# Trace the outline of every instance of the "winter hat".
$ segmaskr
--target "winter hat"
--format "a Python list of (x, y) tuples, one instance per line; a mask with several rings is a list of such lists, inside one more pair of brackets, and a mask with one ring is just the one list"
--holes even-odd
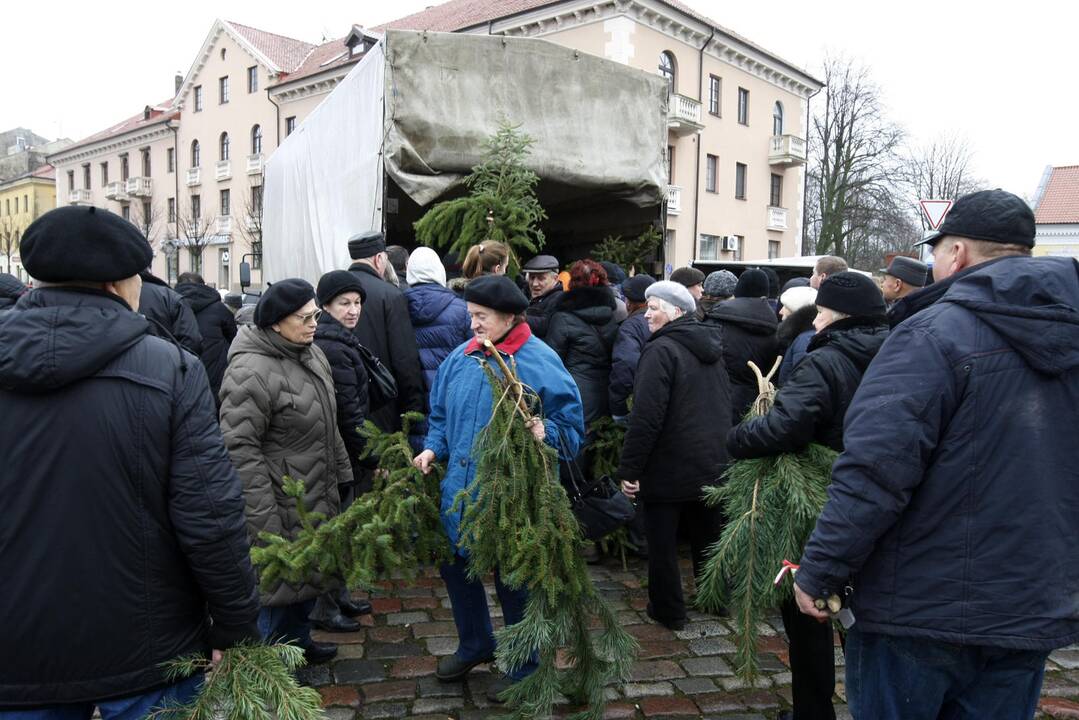
[(886, 307), (882, 294), (875, 282), (870, 278), (860, 273), (852, 271), (845, 271), (827, 277), (821, 284), (816, 297), (816, 306), (825, 308), (852, 316), (864, 316), (885, 315)]
[(447, 281), (446, 270), (436, 252), (428, 247), (422, 246), (415, 249), (409, 257), (406, 274), (406, 281), (409, 286), (434, 283), (445, 287)]
[(652, 276), (645, 274), (638, 274), (624, 281), (622, 285), (622, 289), (626, 299), (632, 302), (643, 303), (646, 299), (645, 293), (647, 288), (656, 282)]
[(887, 268), (881, 270), (882, 274), (893, 276), (914, 287), (924, 287), (927, 283), (929, 269), (927, 265), (913, 258), (902, 256), (895, 256)]
[(356, 292), (360, 295), (361, 303), (366, 302), (366, 292), (356, 275), (352, 272), (341, 270), (335, 270), (324, 274), (320, 279), (317, 286), (316, 295), (318, 304), (324, 307), (340, 294), (347, 292)]
[(671, 273), (670, 281), (678, 283), (687, 288), (702, 284), (705, 279), (704, 273), (698, 269), (688, 266), (676, 269)]
[(0, 297), (16, 298), (27, 292), (28, 288), (16, 277), (8, 273), (0, 273)]
[(787, 289), (781, 294), (780, 301), (782, 306), (792, 313), (805, 307), (810, 306), (815, 304), (817, 296), (817, 290), (807, 286), (796, 286)]
[(1030, 206), (1018, 196), (1000, 189), (973, 192), (958, 199), (948, 212), (943, 222), (936, 231), (930, 233), (917, 245), (926, 244), (933, 246), (944, 235), (953, 235), (978, 240), (1006, 244), (1015, 244), (1031, 248), (1035, 246), (1035, 218)]
[(625, 271), (620, 266), (615, 263), (607, 261), (601, 261), (599, 264), (603, 267), (607, 274), (608, 282), (612, 285), (619, 285), (625, 282), (627, 278)]
[(254, 315), (254, 324), (261, 328), (267, 328), (300, 309), (308, 302), (316, 299), (315, 289), (307, 281), (297, 278), (290, 278), (272, 284), (261, 296), (255, 308)]
[(777, 273), (773, 268), (767, 267), (761, 269), (765, 274), (768, 280), (768, 297), (773, 299), (778, 298), (780, 291), (779, 277)]
[(695, 300), (684, 285), (675, 281), (659, 281), (649, 285), (645, 292), (646, 298), (656, 297), (669, 303), (679, 308), (686, 314), (694, 313), (696, 309)]
[(227, 306), (235, 310), (237, 310), (243, 306), (243, 296), (237, 293), (227, 293), (223, 299), (223, 303)]
[(529, 303), (525, 296), (511, 279), (503, 275), (484, 275), (471, 280), (464, 290), (464, 299), (468, 302), (475, 303), (504, 313), (517, 314), (524, 312), (528, 307)]
[(386, 250), (384, 233), (376, 230), (372, 230), (356, 234), (349, 238), (348, 243), (348, 248), (350, 256), (354, 261), (371, 257)]
[(710, 297), (715, 297), (724, 298), (733, 296), (738, 280), (736, 276), (728, 270), (720, 270), (710, 273), (705, 279), (703, 285), (703, 294)]
[(744, 271), (739, 278), (734, 293), (734, 297), (739, 298), (760, 298), (768, 296), (769, 288), (767, 275), (762, 270), (751, 268)]
[(810, 287), (810, 282), (809, 278), (803, 277), (796, 277), (787, 281), (782, 287), (781, 294), (794, 287)]
[(33, 222), (24, 232), (20, 247), (21, 261), (27, 272), (35, 279), (47, 282), (87, 281), (92, 282), (113, 282), (131, 277), (150, 266), (153, 255), (150, 245), (136, 226), (117, 215), (101, 208), (89, 206), (66, 206), (49, 211)]

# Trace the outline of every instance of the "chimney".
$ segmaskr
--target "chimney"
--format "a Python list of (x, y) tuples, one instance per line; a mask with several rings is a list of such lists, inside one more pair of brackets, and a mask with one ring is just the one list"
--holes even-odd
[(174, 79), (174, 84), (175, 88), (174, 91), (174, 95), (179, 92), (180, 89), (183, 84), (184, 79), (183, 75), (177, 72)]

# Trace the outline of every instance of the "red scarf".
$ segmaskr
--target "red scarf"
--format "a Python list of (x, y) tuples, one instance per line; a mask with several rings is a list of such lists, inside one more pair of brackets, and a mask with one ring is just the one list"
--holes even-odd
[[(510, 330), (495, 346), (498, 351), (508, 355), (514, 355), (532, 335), (528, 322), (521, 322)], [(491, 353), (473, 337), (466, 346), (464, 351), (466, 355), (470, 354), (482, 349), (487, 356)]]

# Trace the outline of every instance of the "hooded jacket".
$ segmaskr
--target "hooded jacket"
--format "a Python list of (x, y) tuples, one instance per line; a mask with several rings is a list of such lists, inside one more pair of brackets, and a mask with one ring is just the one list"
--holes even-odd
[(149, 319), (152, 334), (169, 340), (174, 339), (189, 351), (197, 356), (201, 354), (202, 346), (202, 336), (193, 312), (178, 293), (170, 288), (167, 283), (148, 272), (140, 272), (143, 283), (140, 295), (139, 312)]
[(15, 304), (19, 297), (24, 294), (27, 290), (26, 286), (13, 275), (6, 273), (0, 273), (0, 311), (11, 309)]
[(970, 268), (957, 275), (936, 303), (907, 318), (895, 329), (868, 370), (846, 417), (845, 450), (834, 467), (827, 503), (808, 544), (796, 579), (814, 598), (850, 583), (856, 623), (867, 632), (922, 637), (949, 643), (1045, 651), (1079, 641), (1079, 450), (1070, 421), (1079, 405), (1079, 264), (1068, 257), (1005, 257)]
[(807, 305), (793, 312), (786, 318), (779, 323), (776, 333), (779, 349), (783, 356), (777, 380), (777, 387), (785, 385), (794, 369), (805, 356), (811, 339), (816, 333), (813, 322), (818, 311), (816, 305)]
[(0, 708), (77, 702), (142, 693), (167, 683), (162, 662), (257, 637), (257, 592), (244, 525), (242, 491), (219, 432), (205, 372), (195, 357), (173, 344), (152, 336), (148, 321), (115, 296), (96, 290), (51, 287), (32, 290), (10, 311), (0, 314), (0, 407), (12, 427), (0, 436), (0, 497), (4, 498), (4, 520), (0, 525), (0, 573), (6, 590), (0, 594), (0, 617), (5, 618), (0, 654)]
[(193, 283), (181, 283), (176, 286), (176, 290), (181, 296), (193, 312), (202, 338), (202, 350), (199, 357), (206, 369), (212, 391), (216, 400), (227, 364), (229, 347), (237, 332), (237, 326), (233, 314), (224, 304), (218, 291), (203, 284)]
[(756, 377), (747, 363), (752, 360), (763, 373), (767, 373), (781, 352), (776, 338), (777, 316), (767, 301), (761, 298), (740, 297), (713, 305), (707, 310), (702, 324), (719, 330), (723, 351), (723, 355), (731, 385), (732, 425), (740, 422), (759, 393)]
[(368, 383), (369, 379), (365, 364), (360, 353), (360, 343), (352, 331), (344, 326), (329, 313), (325, 311), (319, 318), (314, 341), (318, 348), (322, 350), (330, 367), (335, 393), (338, 429), (347, 451), (353, 479), (358, 485), (357, 490), (361, 493), (371, 490), (372, 479), (365, 469), (374, 464), (371, 459), (361, 461), (360, 456), (365, 452), (366, 440), (358, 431), (364, 424), (369, 415)]
[(611, 354), (618, 328), (615, 316), (616, 303), (611, 288), (604, 286), (571, 289), (561, 295), (551, 311), (545, 342), (559, 355), (580, 389), (586, 427), (595, 420), (609, 414), (608, 389), (611, 366)]
[(405, 293), (423, 375), (425, 395), (429, 394), (437, 369), (453, 349), (459, 346), (472, 336), (470, 319), (465, 301), (450, 290), (436, 283), (425, 283), (413, 286)]
[(644, 315), (646, 308), (642, 307), (634, 311), (619, 326), (612, 352), (612, 360), (609, 384), (609, 408), (612, 416), (623, 417), (629, 415), (628, 400), (632, 394), (637, 367), (641, 353), (651, 333)]
[(718, 333), (702, 325), (695, 317), (684, 316), (667, 324), (650, 335), (638, 363), (634, 391), (634, 400), (617, 475), (618, 479), (639, 482), (641, 497), (647, 502), (681, 502), (700, 500), (702, 486), (718, 482), (728, 458), (724, 445), (731, 418), (730, 386)]

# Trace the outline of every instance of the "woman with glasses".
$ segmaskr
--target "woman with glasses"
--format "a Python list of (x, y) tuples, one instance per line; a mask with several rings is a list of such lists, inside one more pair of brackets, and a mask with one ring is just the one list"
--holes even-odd
[[(302, 279), (288, 279), (275, 283), (263, 294), (255, 308), (255, 326), (241, 328), (230, 349), (221, 389), (221, 427), (229, 454), (244, 486), (247, 525), (252, 543), (258, 543), (261, 531), (293, 539), (301, 527), (295, 501), (284, 494), (283, 481), (285, 476), (304, 481), (304, 505), (308, 511), (330, 517), (339, 513), (339, 484), (350, 484), (353, 478), (348, 452), (338, 430), (334, 381), (325, 354), (313, 343), (321, 310), (316, 306), (314, 288)], [(336, 655), (336, 645), (312, 641), (309, 616), (320, 593), (340, 587), (340, 580), (317, 577), (296, 586), (282, 581), (261, 590), (259, 627), (264, 639), (291, 641), (304, 648), (309, 663), (325, 662)]]

